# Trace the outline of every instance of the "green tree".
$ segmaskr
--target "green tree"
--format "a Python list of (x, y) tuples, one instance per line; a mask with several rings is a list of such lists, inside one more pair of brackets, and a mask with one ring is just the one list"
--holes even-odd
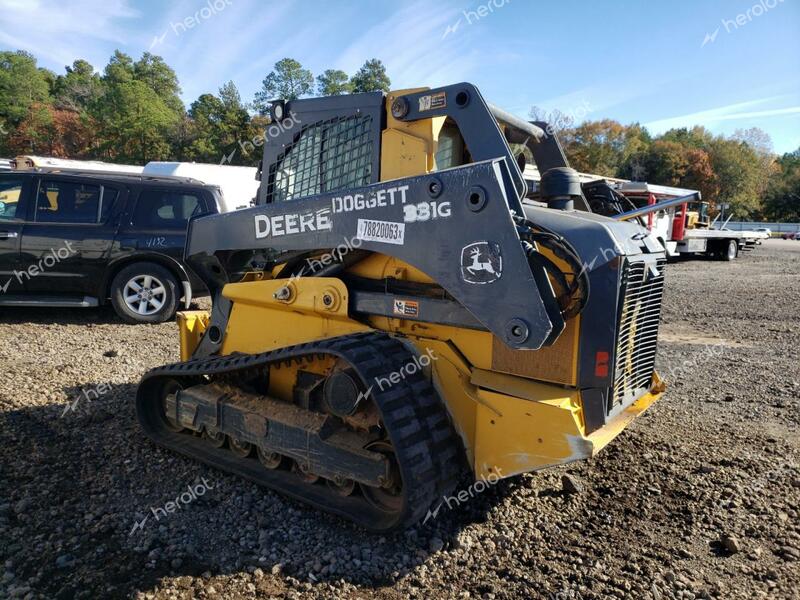
[(114, 85), (129, 82), (134, 79), (134, 66), (132, 58), (119, 50), (115, 50), (114, 54), (109, 61), (108, 65), (104, 69), (103, 81), (108, 85)]
[(266, 76), (262, 83), (262, 89), (257, 92), (255, 96), (254, 105), (260, 114), (267, 114), (270, 107), (270, 100), (278, 99), (291, 100), (310, 94), (313, 90), (314, 82), (313, 74), (308, 70), (303, 68), (299, 62), (291, 58), (285, 58), (275, 63), (273, 71)]
[(133, 64), (133, 74), (135, 79), (144, 83), (151, 89), (163, 100), (165, 104), (177, 113), (183, 113), (185, 109), (180, 96), (181, 90), (177, 76), (173, 69), (167, 65), (161, 57), (145, 52), (140, 59)]
[(29, 53), (22, 51), (2, 51), (0, 55), (0, 126), (5, 131), (10, 133), (29, 113), (31, 106), (35, 104), (50, 104), (50, 79), (47, 71), (37, 68), (36, 59)]
[(101, 101), (105, 106), (102, 115), (102, 149), (108, 158), (123, 162), (128, 161), (143, 164), (151, 160), (162, 160), (170, 157), (171, 149), (169, 140), (181, 118), (156, 92), (141, 81), (134, 80), (114, 85)]
[(702, 126), (695, 126), (691, 128), (676, 128), (667, 131), (658, 138), (662, 140), (677, 142), (686, 147), (690, 147), (708, 150), (714, 139), (714, 135)]
[(785, 154), (776, 161), (777, 168), (770, 179), (764, 202), (764, 212), (767, 217), (772, 220), (788, 222), (800, 222), (800, 147), (793, 152)]
[(351, 93), (352, 87), (348, 79), (348, 75), (344, 71), (328, 69), (324, 71), (321, 75), (317, 76), (317, 90), (319, 95), (324, 96), (331, 96)]
[(709, 153), (714, 171), (716, 173), (719, 190), (718, 201), (731, 204), (731, 211), (736, 217), (750, 218), (758, 212), (761, 206), (763, 191), (761, 187), (761, 167), (758, 156), (754, 150), (745, 142), (725, 138), (721, 136), (714, 139), (709, 145)]
[(99, 74), (95, 73), (93, 66), (85, 60), (79, 59), (74, 61), (72, 66), (67, 66), (65, 75), (58, 75), (55, 80), (54, 89), (55, 104), (58, 108), (82, 112), (91, 109), (103, 93), (103, 85)]
[(189, 111), (190, 123), (187, 146), (182, 154), (189, 160), (204, 162), (222, 162), (241, 165), (257, 163), (262, 154), (263, 136), (243, 105), (237, 87), (231, 82), (227, 82), (219, 91), (219, 97), (212, 94), (203, 94), (191, 105)]
[(356, 74), (351, 79), (352, 92), (355, 93), (379, 91), (388, 92), (391, 86), (391, 82), (386, 72), (385, 65), (378, 59), (371, 59), (366, 61)]

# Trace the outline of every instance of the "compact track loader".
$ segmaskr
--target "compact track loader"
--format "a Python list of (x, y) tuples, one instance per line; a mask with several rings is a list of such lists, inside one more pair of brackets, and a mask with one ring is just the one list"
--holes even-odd
[[(179, 313), (182, 361), (147, 372), (138, 388), (137, 414), (144, 431), (159, 444), (379, 531), (411, 525), (452, 490), (467, 468), (476, 479), (506, 477), (592, 457), (664, 392), (654, 366), (665, 260), (663, 248), (641, 226), (592, 214), (559, 144), (544, 123), (527, 123), (487, 104), (473, 85), (461, 84), (439, 88), (275, 102), (264, 148), (258, 199), (253, 208), (191, 220), (185, 256), (213, 293), (213, 311)], [(529, 190), (521, 170), (532, 159), (542, 175), (538, 189)]]

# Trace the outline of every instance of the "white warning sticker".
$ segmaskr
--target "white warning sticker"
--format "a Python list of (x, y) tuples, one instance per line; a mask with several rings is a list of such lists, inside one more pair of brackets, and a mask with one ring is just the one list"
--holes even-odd
[(363, 219), (358, 219), (357, 238), (361, 240), (379, 242), (400, 245), (404, 245), (405, 223), (400, 223)]

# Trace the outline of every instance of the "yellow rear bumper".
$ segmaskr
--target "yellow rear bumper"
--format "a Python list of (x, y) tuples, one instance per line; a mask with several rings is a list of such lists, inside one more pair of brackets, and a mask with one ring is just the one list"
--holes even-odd
[(651, 391), (646, 394), (634, 402), (602, 428), (585, 437), (592, 445), (593, 455), (610, 443), (624, 429), (663, 395), (665, 388), (663, 381), (655, 372)]
[(474, 474), (478, 478), (491, 476), (507, 477), (593, 457), (635, 419), (660, 398), (664, 390), (663, 381), (655, 374), (650, 391), (629, 406), (599, 429), (589, 434), (585, 433), (579, 392), (531, 381), (523, 382), (516, 378), (514, 390), (497, 390), (501, 385), (493, 385), (496, 392), (479, 386), (477, 397), (479, 401), (475, 421), (473, 454), (474, 458)]

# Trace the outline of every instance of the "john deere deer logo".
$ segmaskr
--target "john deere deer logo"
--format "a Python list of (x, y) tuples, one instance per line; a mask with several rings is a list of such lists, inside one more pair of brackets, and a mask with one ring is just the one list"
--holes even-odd
[(464, 281), (474, 284), (487, 284), (492, 283), (500, 278), (502, 274), (502, 259), (500, 246), (494, 242), (480, 241), (467, 245), (462, 249), (461, 258), (461, 271)]

